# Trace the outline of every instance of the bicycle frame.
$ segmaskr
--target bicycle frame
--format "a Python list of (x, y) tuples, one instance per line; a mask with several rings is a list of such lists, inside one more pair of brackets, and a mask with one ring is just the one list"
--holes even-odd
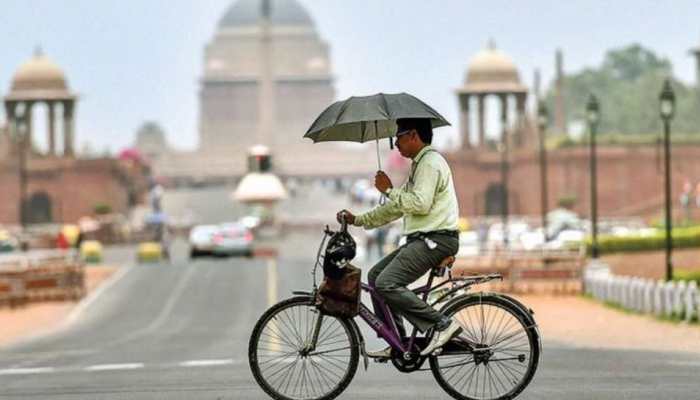
[[(417, 327), (413, 326), (412, 332), (407, 343), (401, 338), (392, 313), (385, 301), (377, 292), (376, 288), (366, 283), (361, 283), (362, 291), (369, 293), (371, 297), (381, 309), (382, 314), (386, 316), (388, 321), (384, 322), (363, 303), (360, 304), (359, 315), (367, 324), (371, 328), (395, 350), (403, 354), (410, 353), (416, 343), (416, 339), (418, 331)], [(459, 281), (461, 283), (453, 286), (430, 304), (431, 306), (459, 291), (473, 285), (495, 279), (502, 279), (501, 274), (495, 274), (464, 277), (453, 279), (450, 271), (449, 278), (434, 287), (432, 285), (435, 277), (444, 276), (446, 266), (440, 271), (431, 270), (426, 284), (411, 291), (418, 296), (422, 295), (422, 300), (426, 303), (429, 294), (442, 286)], [(325, 242), (326, 237), (333, 233), (326, 225), (325, 234), (318, 251), (316, 264), (313, 271), (314, 281), (314, 291), (316, 290), (315, 281), (316, 269), (320, 263), (321, 251)], [(315, 330), (317, 333), (323, 317), (317, 319)], [(315, 349), (316, 338), (315, 334), (310, 347)], [(341, 228), (345, 231), (346, 225)], [(416, 347), (417, 351), (421, 349)]]

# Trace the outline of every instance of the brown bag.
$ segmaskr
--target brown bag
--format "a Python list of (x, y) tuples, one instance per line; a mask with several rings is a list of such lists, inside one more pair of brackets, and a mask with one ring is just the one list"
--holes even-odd
[(341, 278), (335, 279), (325, 276), (316, 295), (316, 304), (321, 311), (325, 314), (341, 318), (352, 318), (358, 315), (360, 307), (361, 283), (361, 269), (355, 267), (348, 263), (343, 269), (344, 274)]

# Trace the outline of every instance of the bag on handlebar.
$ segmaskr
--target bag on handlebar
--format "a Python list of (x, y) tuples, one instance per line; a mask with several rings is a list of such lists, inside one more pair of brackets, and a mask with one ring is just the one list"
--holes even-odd
[(331, 237), (326, 248), (323, 266), (324, 278), (316, 295), (315, 302), (319, 309), (325, 314), (342, 318), (353, 318), (359, 313), (361, 288), (361, 269), (354, 267), (349, 262), (355, 257), (356, 245), (354, 239), (346, 232), (337, 232)]

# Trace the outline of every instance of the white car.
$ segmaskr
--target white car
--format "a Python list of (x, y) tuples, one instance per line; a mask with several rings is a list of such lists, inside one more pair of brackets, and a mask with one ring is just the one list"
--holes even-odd
[(214, 246), (214, 237), (219, 231), (219, 225), (197, 225), (191, 229), (189, 237), (190, 251), (190, 258), (195, 258), (204, 255), (209, 255), (213, 254)]
[(250, 229), (241, 223), (227, 223), (219, 226), (219, 231), (213, 236), (213, 248), (212, 253), (219, 256), (242, 255), (249, 257), (253, 256), (253, 243), (254, 237)]

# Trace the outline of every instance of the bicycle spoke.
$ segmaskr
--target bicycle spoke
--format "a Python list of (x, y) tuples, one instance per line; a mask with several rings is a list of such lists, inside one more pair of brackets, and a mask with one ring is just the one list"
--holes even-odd
[(439, 374), (441, 385), (445, 384), (453, 390), (463, 396), (476, 399), (497, 399), (515, 391), (524, 384), (524, 380), (531, 378), (532, 358), (537, 346), (529, 332), (530, 326), (516, 307), (504, 301), (500, 301), (492, 296), (485, 296), (474, 299), (455, 311), (452, 316), (463, 328), (460, 338), (467, 341), (474, 350), (455, 352), (437, 356)]
[(283, 397), (296, 400), (326, 397), (341, 385), (347, 385), (348, 375), (357, 365), (357, 349), (353, 345), (352, 332), (346, 324), (334, 317), (324, 316), (318, 334), (315, 350), (307, 355), (304, 351), (311, 343), (320, 315), (315, 308), (305, 304), (293, 303), (289, 306), (280, 308), (258, 330), (254, 356), (258, 360), (252, 365), (257, 379), (262, 379), (265, 389)]

